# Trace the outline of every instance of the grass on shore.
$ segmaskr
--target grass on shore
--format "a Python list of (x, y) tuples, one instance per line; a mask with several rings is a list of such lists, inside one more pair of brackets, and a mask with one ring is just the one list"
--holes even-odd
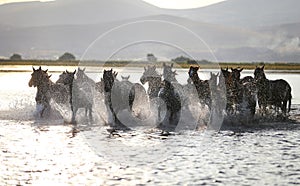
[[(0, 60), (0, 66), (4, 66), (9, 65), (11, 66), (18, 65), (45, 66), (93, 66), (98, 67), (96, 66), (111, 67), (143, 67), (149, 65), (157, 65), (158, 67), (162, 66), (163, 62), (146, 62), (124, 61), (110, 61), (106, 62), (100, 61), (77, 61), (79, 60), (72, 61), (68, 61), (46, 60), (21, 60), (17, 61), (7, 60)], [(266, 63), (261, 62), (255, 63), (247, 63), (242, 62), (238, 63), (229, 62), (211, 63), (205, 63), (191, 64), (184, 62), (180, 63), (176, 63), (176, 66), (182, 68), (188, 68), (192, 65), (199, 65), (203, 69), (217, 69), (221, 67), (224, 68), (228, 67), (229, 68), (235, 68), (239, 67), (250, 70), (255, 69), (256, 66), (261, 66), (265, 64), (265, 70), (300, 70), (300, 63)], [(165, 63), (171, 63), (170, 61)]]

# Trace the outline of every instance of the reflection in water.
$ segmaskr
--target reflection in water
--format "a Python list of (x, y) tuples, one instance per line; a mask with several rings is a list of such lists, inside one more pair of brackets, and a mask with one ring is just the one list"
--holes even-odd
[[(0, 171), (0, 182), (5, 185), (46, 184), (79, 185), (104, 185), (121, 184), (125, 185), (146, 184), (156, 185), (161, 184), (180, 184), (191, 183), (195, 184), (238, 185), (242, 183), (252, 185), (257, 184), (261, 185), (278, 183), (276, 184), (283, 185), (300, 182), (299, 164), (299, 126), (293, 130), (269, 130), (253, 131), (242, 133), (235, 133), (230, 131), (203, 133), (190, 132), (170, 137), (168, 146), (169, 155), (155, 161), (150, 161), (146, 158), (134, 166), (113, 159), (108, 157), (109, 153), (97, 154), (88, 145), (83, 133), (94, 134), (88, 130), (79, 132), (74, 136), (71, 126), (41, 126), (26, 122), (1, 121), (0, 128), (0, 158), (1, 162)], [(98, 140), (105, 140), (112, 146), (105, 146), (106, 150), (116, 150), (116, 142), (125, 138), (109, 138), (105, 131), (98, 130)], [(136, 144), (145, 143), (145, 138), (134, 138)], [(155, 151), (155, 153), (164, 153), (165, 149)], [(185, 138), (188, 136), (190, 139), (188, 144)], [(203, 134), (207, 140), (203, 143)]]

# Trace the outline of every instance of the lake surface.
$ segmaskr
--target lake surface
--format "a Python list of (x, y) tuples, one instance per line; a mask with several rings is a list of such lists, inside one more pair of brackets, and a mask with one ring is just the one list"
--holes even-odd
[[(0, 185), (135, 185), (139, 184), (154, 185), (181, 185), (185, 184), (200, 185), (295, 185), (300, 184), (300, 105), (299, 88), (300, 74), (293, 74), (267, 71), (266, 74), (269, 79), (285, 79), (291, 84), (293, 92), (292, 108), (290, 120), (283, 122), (271, 122), (258, 124), (259, 127), (234, 130), (212, 131), (182, 131), (170, 136), (165, 137), (158, 135), (156, 131), (145, 130), (138, 128), (134, 131), (110, 136), (100, 120), (92, 125), (81, 123), (75, 128), (60, 120), (39, 121), (34, 118), (36, 88), (27, 87), (31, 72), (0, 72), (0, 103)], [(137, 83), (144, 69), (138, 68), (132, 68), (122, 69), (118, 68), (119, 75), (131, 75), (130, 80)], [(187, 78), (187, 69), (177, 69), (179, 82), (185, 83)], [(208, 79), (210, 70), (198, 72), (201, 78)], [(99, 73), (95, 72), (88, 74), (99, 81), (102, 69), (99, 69)], [(63, 114), (63, 120), (70, 120), (70, 112), (66, 110)], [(31, 70), (31, 66), (13, 68), (11, 69), (24, 70)], [(62, 71), (64, 67), (48, 67), (53, 71)], [(254, 71), (243, 71), (241, 76), (252, 75)], [(58, 77), (59, 73), (54, 72), (51, 78), (54, 82)]]

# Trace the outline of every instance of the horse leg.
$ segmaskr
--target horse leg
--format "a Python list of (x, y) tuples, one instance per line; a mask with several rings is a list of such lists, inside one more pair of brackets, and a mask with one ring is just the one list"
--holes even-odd
[(88, 110), (89, 110), (89, 118), (91, 124), (93, 121), (92, 111), (92, 107), (90, 106)]
[(157, 119), (159, 123), (161, 120), (161, 107), (162, 106), (158, 105), (157, 110)]
[(284, 100), (282, 104), (281, 105), (281, 109), (283, 113), (284, 116), (286, 116), (287, 108), (287, 100)]
[(180, 111), (176, 111), (178, 112), (173, 112), (171, 113), (170, 124), (176, 126), (178, 125), (180, 117)]
[(49, 103), (45, 103), (43, 108), (40, 113), (40, 118), (42, 118), (46, 116), (47, 113), (48, 115), (49, 116), (51, 108), (50, 107)]
[(72, 124), (76, 124), (76, 119), (75, 121), (76, 115), (76, 111), (77, 113), (78, 108), (74, 107), (76, 108), (73, 107), (72, 116), (71, 122)]

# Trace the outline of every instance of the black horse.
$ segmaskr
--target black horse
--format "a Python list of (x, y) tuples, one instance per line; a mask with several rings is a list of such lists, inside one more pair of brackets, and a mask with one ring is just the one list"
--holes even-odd
[(198, 93), (199, 99), (202, 102), (200, 103), (206, 104), (210, 109), (211, 105), (211, 93), (210, 89), (209, 82), (208, 80), (201, 80), (198, 75), (197, 71), (199, 70), (199, 66), (190, 66), (188, 74)]
[(125, 109), (130, 112), (132, 112), (132, 108), (135, 96), (135, 90), (134, 86), (131, 82), (127, 81), (120, 82), (116, 80), (116, 76), (117, 74), (113, 72), (112, 68), (111, 70), (104, 70), (102, 79), (105, 98), (105, 103), (108, 108), (112, 114), (113, 119), (113, 123), (109, 123), (109, 124), (113, 129), (114, 130), (129, 130), (129, 129), (125, 124), (120, 121), (118, 117), (118, 113), (119, 113)]
[(255, 115), (256, 105), (256, 97), (255, 95), (256, 93), (254, 81), (254, 78), (250, 76), (247, 76), (242, 79), (239, 77), (241, 77), (241, 73), (243, 70), (243, 68), (231, 68), (232, 74), (232, 85), (233, 83), (232, 89), (233, 97), (235, 108), (236, 113), (238, 112), (248, 116), (252, 117)]
[[(285, 117), (290, 110), (291, 106), (291, 101), (292, 97), (291, 92), (291, 87), (288, 82), (282, 79), (276, 80), (268, 80), (265, 75), (264, 70), (265, 65), (261, 67), (256, 67), (254, 73), (256, 84), (257, 90), (258, 102), (259, 106), (262, 111), (262, 114), (266, 114), (266, 107), (269, 105), (275, 106), (275, 110), (278, 114), (279, 108), (281, 108), (282, 113)], [(287, 105), (288, 102), (288, 107)]]
[(167, 80), (164, 80), (163, 82), (163, 86), (160, 90), (158, 95), (159, 99), (160, 97), (166, 105), (166, 115), (164, 119), (160, 124), (158, 127), (164, 130), (170, 131), (168, 130), (174, 130), (178, 123), (180, 118), (181, 104), (181, 100), (179, 95), (178, 92), (176, 92), (172, 83)]

